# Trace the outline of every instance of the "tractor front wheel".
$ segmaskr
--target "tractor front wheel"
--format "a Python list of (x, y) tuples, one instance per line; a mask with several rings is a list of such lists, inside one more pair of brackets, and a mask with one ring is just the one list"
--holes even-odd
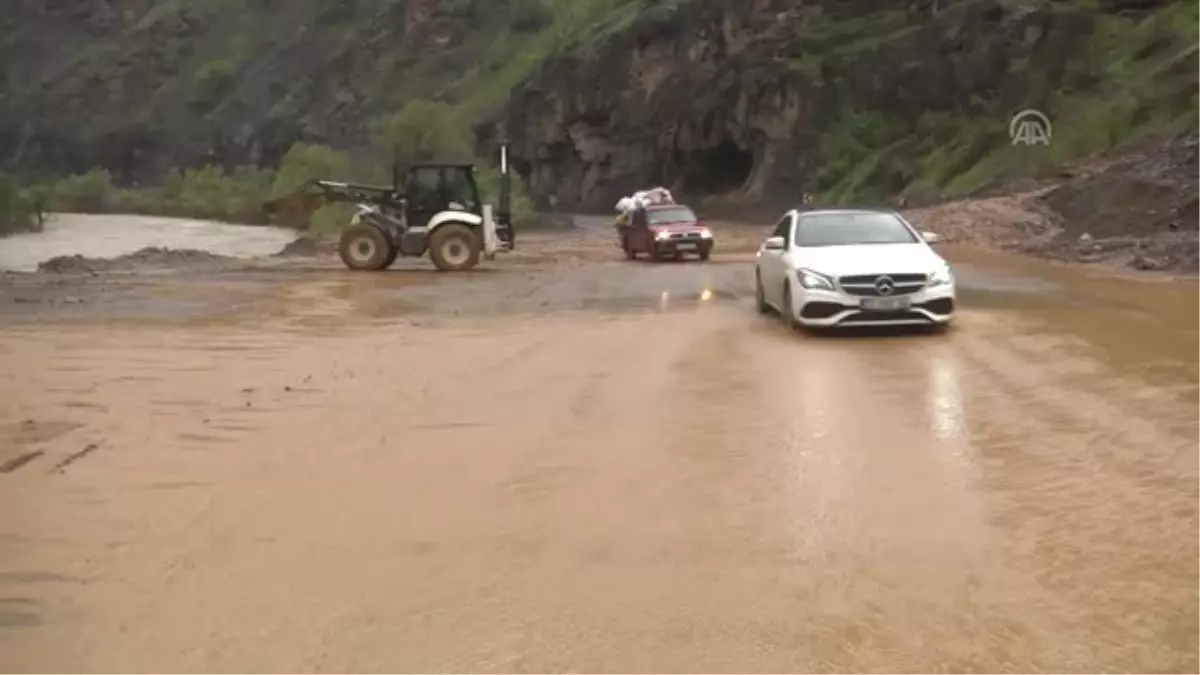
[(468, 271), (478, 264), (481, 254), (482, 244), (478, 233), (465, 225), (453, 223), (439, 226), (430, 237), (429, 246), (430, 257), (438, 269), (444, 271)]
[(356, 225), (344, 230), (339, 243), (339, 255), (348, 268), (359, 271), (372, 271), (384, 269), (392, 259), (392, 246), (386, 235), (379, 229), (370, 225)]
[(388, 269), (394, 263), (400, 252), (398, 245), (392, 245), (388, 256), (384, 262), (383, 269)]

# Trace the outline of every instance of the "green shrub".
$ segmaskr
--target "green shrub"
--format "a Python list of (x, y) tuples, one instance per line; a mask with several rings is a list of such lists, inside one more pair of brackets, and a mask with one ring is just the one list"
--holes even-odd
[(12, 177), (4, 174), (0, 174), (0, 236), (26, 232), (37, 232), (42, 230), (44, 223), (44, 207), (45, 193), (37, 188), (28, 188), (23, 186)]
[(109, 172), (101, 167), (80, 175), (71, 176), (52, 184), (50, 188), (49, 200), (51, 209), (55, 211), (72, 212), (105, 213), (111, 208), (116, 190)]
[(251, 167), (241, 167), (229, 174), (219, 167), (211, 165), (171, 172), (156, 190), (147, 191), (146, 198), (149, 203), (158, 205), (149, 207), (162, 215), (242, 222), (258, 222), (262, 204), (270, 195), (273, 173)]
[(472, 134), (459, 109), (448, 103), (425, 100), (415, 100), (407, 104), (397, 113), (374, 120), (371, 129), (374, 143), (379, 150), (394, 151), (396, 160), (403, 166), (426, 161), (460, 161), (471, 157)]
[(48, 189), (48, 205), (55, 211), (94, 213), (131, 213), (255, 223), (263, 222), (262, 204), (269, 196), (274, 173), (247, 166), (228, 173), (215, 165), (169, 171), (160, 185), (140, 188), (118, 188), (105, 169), (93, 169), (85, 174), (67, 177), (50, 185)]
[(346, 154), (322, 145), (303, 143), (295, 143), (281, 159), (270, 188), (271, 197), (281, 197), (292, 193), (309, 181), (318, 179), (344, 181), (361, 181), (368, 180), (370, 171), (364, 171), (361, 164), (354, 161)]
[[(494, 161), (490, 164), (481, 160), (476, 167), (476, 178), (483, 203), (498, 207), (499, 203), (500, 173)], [(511, 177), (512, 193), (510, 206), (513, 218), (517, 222), (530, 216), (534, 213), (533, 203), (524, 182), (515, 172)]]

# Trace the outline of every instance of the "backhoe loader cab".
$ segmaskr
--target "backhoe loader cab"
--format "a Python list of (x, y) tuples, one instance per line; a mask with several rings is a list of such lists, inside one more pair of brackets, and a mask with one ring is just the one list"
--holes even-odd
[(440, 163), (423, 163), (411, 167), (404, 178), (400, 193), (407, 199), (406, 216), (410, 227), (426, 226), (435, 215), (449, 211), (465, 212), (482, 217), (482, 204), (474, 172), (474, 167), (470, 164)]
[(313, 181), (299, 191), (325, 202), (354, 202), (357, 212), (339, 241), (339, 254), (346, 266), (354, 270), (381, 270), (391, 265), (397, 256), (418, 257), (428, 253), (438, 270), (461, 271), (476, 267), (481, 257), (492, 259), (497, 252), (512, 251), (515, 239), (510, 213), (511, 189), (506, 143), (500, 147), (500, 188), (498, 209), (483, 203), (472, 164), (459, 162), (422, 163), (410, 166), (403, 174), (394, 164), (392, 187), (350, 184), (330, 181)]

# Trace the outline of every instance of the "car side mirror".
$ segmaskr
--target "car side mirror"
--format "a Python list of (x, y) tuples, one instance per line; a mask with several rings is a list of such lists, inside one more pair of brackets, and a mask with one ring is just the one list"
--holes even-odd
[(771, 250), (773, 251), (785, 249), (785, 238), (780, 236), (774, 236), (767, 238), (763, 245), (763, 250)]
[(922, 231), (921, 235), (925, 242), (929, 244), (934, 244), (940, 242), (940, 236), (933, 232), (926, 231)]

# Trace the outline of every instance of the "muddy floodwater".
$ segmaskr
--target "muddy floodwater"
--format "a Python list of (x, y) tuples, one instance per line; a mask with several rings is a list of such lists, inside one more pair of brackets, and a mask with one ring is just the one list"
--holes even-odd
[(0, 667), (5, 671), (667, 672), (1197, 672), (1198, 660), (1197, 296), (1195, 283), (1121, 278), (964, 249), (945, 251), (957, 264), (962, 312), (947, 334), (804, 335), (753, 311), (752, 247), (765, 230), (715, 226), (721, 248), (710, 263), (625, 262), (602, 228), (522, 236), (520, 252), (460, 275), (434, 273), (427, 261), (405, 261), (378, 275), (347, 273), (334, 258), (250, 261), (241, 269), (138, 275), (3, 275), (0, 287)]
[(35, 271), (39, 263), (59, 256), (82, 255), (90, 257), (109, 258), (131, 253), (146, 247), (201, 250), (221, 255), (243, 258), (273, 254), (296, 237), (296, 232), (282, 228), (249, 226), (150, 216), (54, 214), (46, 224), (44, 232), (0, 238), (0, 270)]

